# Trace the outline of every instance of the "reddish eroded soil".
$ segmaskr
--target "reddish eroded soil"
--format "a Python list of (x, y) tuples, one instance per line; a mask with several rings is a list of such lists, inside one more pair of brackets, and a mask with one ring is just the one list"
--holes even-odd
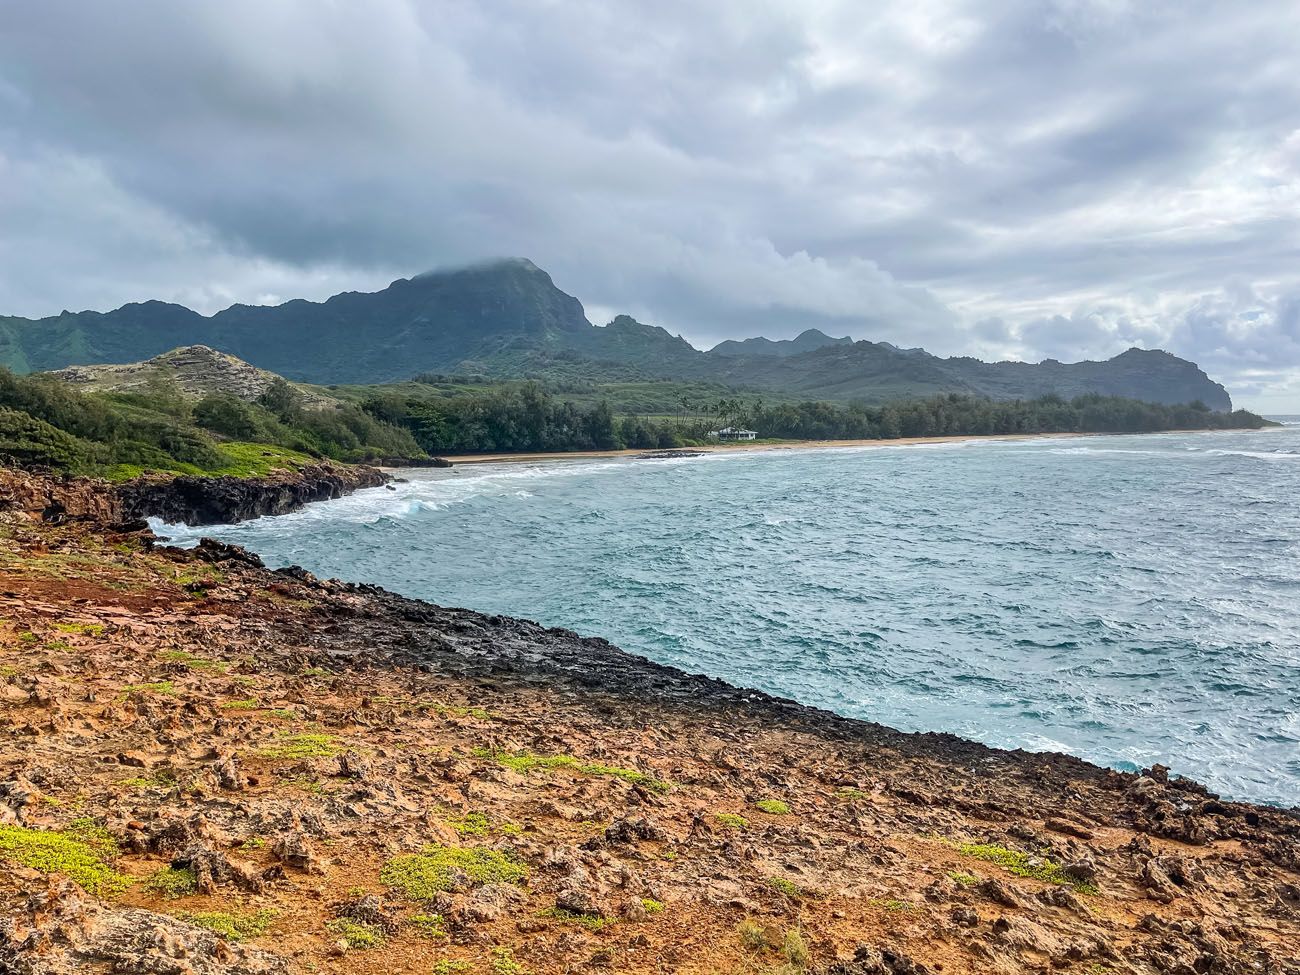
[[(34, 972), (682, 973), (1288, 973), (1300, 971), (1300, 819), (1294, 813), (1218, 801), (1190, 782), (1109, 772), (1068, 757), (992, 750), (948, 735), (905, 735), (665, 668), (564, 631), (401, 599), (379, 590), (266, 571), (237, 551), (214, 545), (192, 554), (154, 546), (148, 535), (113, 535), (85, 526), (55, 526), (14, 517), (0, 528), (0, 827), (56, 831), (89, 819), (115, 841), (112, 867), (135, 883), (103, 898), (83, 893), (56, 872), (0, 861), (0, 970)], [(403, 854), (486, 847), (518, 870), (500, 883), (454, 870), (446, 890), (415, 901), (380, 872)], [(232, 942), (184, 919), (203, 912), (264, 919), (265, 933)], [(168, 865), (196, 889), (168, 898), (150, 885)], [(340, 917), (374, 935), (375, 945), (347, 947)]]

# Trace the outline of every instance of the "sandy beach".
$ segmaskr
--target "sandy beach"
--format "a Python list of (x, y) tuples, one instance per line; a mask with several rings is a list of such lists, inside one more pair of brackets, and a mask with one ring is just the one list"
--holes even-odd
[[(681, 452), (745, 452), (802, 449), (820, 449), (846, 447), (900, 446), (978, 441), (1003, 441), (1088, 436), (1093, 434), (1067, 433), (1038, 433), (1028, 434), (975, 435), (881, 439), (866, 439), (762, 442), (758, 443), (719, 444), (697, 447), (679, 448)], [(652, 449), (609, 450), (560, 452), (442, 455), (442, 458), (458, 466), (471, 464), (601, 458), (636, 457), (660, 452)]]

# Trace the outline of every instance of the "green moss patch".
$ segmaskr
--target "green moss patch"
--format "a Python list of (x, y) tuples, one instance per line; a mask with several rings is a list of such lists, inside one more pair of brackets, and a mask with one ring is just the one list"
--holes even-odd
[(520, 883), (528, 876), (527, 867), (506, 853), (483, 847), (449, 847), (430, 844), (421, 853), (400, 855), (389, 860), (381, 870), (380, 879), (386, 886), (398, 890), (411, 899), (421, 901), (431, 900), (442, 892), (497, 883)]
[(148, 887), (169, 899), (173, 899), (192, 894), (196, 892), (198, 886), (196, 873), (192, 867), (175, 868), (170, 866), (161, 869), (152, 875), (147, 882)]
[(161, 769), (148, 776), (137, 776), (124, 780), (122, 784), (135, 789), (172, 789), (179, 784), (173, 771), (166, 769)]
[(492, 949), (492, 956), (490, 964), (493, 975), (523, 975), (526, 971), (523, 965), (515, 960), (511, 948), (504, 946), (499, 946)]
[(228, 710), (253, 710), (259, 708), (259, 701), (255, 699), (240, 699), (222, 702), (219, 707)]
[(846, 801), (852, 801), (870, 799), (871, 793), (855, 787), (841, 787), (835, 791), (836, 798)]
[(521, 827), (514, 823), (494, 821), (487, 814), (477, 811), (470, 811), (460, 816), (451, 818), (447, 821), (460, 836), (517, 835), (522, 832)]
[(263, 748), (257, 753), (263, 757), (275, 759), (304, 759), (318, 757), (333, 757), (343, 750), (332, 735), (318, 733), (301, 733), (303, 734), (282, 735), (273, 743)]
[(494, 716), (486, 709), (478, 706), (449, 704), (444, 702), (428, 700), (421, 700), (412, 702), (404, 707), (406, 709), (430, 712), (443, 717), (471, 717), (481, 720), (491, 720)]
[(62, 874), (90, 893), (108, 895), (119, 893), (131, 885), (131, 878), (114, 870), (110, 864), (117, 852), (116, 844), (106, 832), (89, 820), (78, 820), (62, 830), (52, 831), (13, 826), (0, 826), (0, 859), (45, 872)]
[(155, 694), (169, 696), (174, 696), (176, 692), (174, 682), (170, 680), (151, 682), (124, 686), (117, 700), (123, 701), (134, 695), (141, 694)]
[(56, 623), (54, 628), (61, 632), (71, 634), (86, 635), (98, 637), (103, 635), (105, 628), (102, 624), (64, 623)]
[(445, 938), (446, 934), (443, 928), (443, 919), (441, 915), (433, 914), (415, 914), (406, 918), (406, 924), (413, 929), (418, 936), (428, 939), (438, 939)]
[(785, 802), (781, 800), (771, 799), (763, 799), (752, 803), (759, 810), (770, 815), (781, 816), (789, 815), (791, 812), (790, 806)]
[(749, 821), (744, 817), (736, 814), (726, 813), (719, 813), (714, 816), (715, 821), (722, 827), (730, 830), (746, 830), (749, 826)]
[(1060, 885), (1069, 886), (1082, 893), (1095, 895), (1096, 889), (1092, 884), (1072, 878), (1064, 872), (1061, 866), (1047, 857), (1036, 857), (1024, 852), (1010, 849), (993, 844), (967, 843), (958, 845), (957, 850), (963, 855), (998, 865), (1015, 875)]
[(795, 883), (785, 878), (779, 877), (770, 877), (767, 882), (771, 888), (792, 898), (797, 898), (804, 895), (805, 891)]
[(261, 936), (268, 930), (276, 915), (274, 911), (267, 909), (262, 909), (252, 913), (240, 913), (212, 911), (208, 912), (189, 912), (179, 915), (182, 919), (213, 932), (230, 941), (241, 941)]
[[(176, 663), (180, 663), (194, 670), (202, 670), (225, 671), (230, 665), (224, 662), (213, 660), (195, 655), (186, 651), (172, 650), (159, 654), (160, 659)], [(211, 576), (210, 571), (206, 573), (182, 573), (188, 582), (209, 582)], [(180, 576), (177, 581), (182, 581)]]
[(336, 935), (352, 949), (368, 949), (382, 946), (386, 941), (384, 934), (377, 926), (347, 918), (337, 918), (326, 923), (327, 930)]
[(562, 923), (579, 925), (593, 931), (597, 931), (615, 922), (599, 915), (573, 912), (557, 907), (552, 907), (539, 912), (537, 916)]
[(539, 755), (527, 752), (511, 753), (480, 748), (472, 751), (476, 757), (493, 759), (505, 767), (522, 774), (527, 774), (536, 769), (552, 770), (562, 768), (585, 774), (614, 778), (640, 785), (657, 793), (668, 793), (672, 788), (672, 783), (659, 779), (636, 770), (608, 765), (596, 762), (584, 762), (571, 755)]

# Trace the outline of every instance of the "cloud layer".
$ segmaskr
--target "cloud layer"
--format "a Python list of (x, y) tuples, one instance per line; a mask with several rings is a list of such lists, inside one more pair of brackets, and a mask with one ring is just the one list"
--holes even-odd
[(1104, 357), (1135, 344), (1193, 357), (1249, 404), (1300, 411), (1300, 28), (1295, 3), (912, 0), (896, 3), (601, 3), (230, 0), (218, 5), (136, 0), (114, 5), (47, 0), (0, 12), (0, 313), (37, 315), (159, 296), (209, 311), (224, 305), (381, 287), (394, 277), (496, 255), (528, 255), (601, 318), (624, 310), (702, 343), (755, 334), (792, 335), (806, 327), (981, 357)]

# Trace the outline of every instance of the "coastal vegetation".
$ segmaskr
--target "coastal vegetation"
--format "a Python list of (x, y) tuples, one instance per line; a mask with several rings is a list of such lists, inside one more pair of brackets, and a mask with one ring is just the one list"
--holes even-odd
[[(51, 376), (16, 376), (0, 367), (0, 462), (122, 480), (152, 471), (204, 476), (259, 476), (276, 469), (295, 469), (319, 461), (417, 463), (437, 454), (676, 448), (710, 443), (711, 432), (725, 426), (747, 427), (769, 440), (891, 439), (920, 437), (1052, 433), (1126, 433), (1181, 429), (1261, 428), (1269, 422), (1247, 411), (1217, 412), (1198, 402), (1177, 407), (1091, 393), (1068, 400), (1054, 394), (1026, 400), (998, 400), (957, 393), (883, 403), (770, 400), (697, 384), (654, 384), (651, 396), (638, 384), (548, 386), (542, 382), (436, 381), (438, 377), (390, 386), (305, 390), (272, 375), (252, 401), (224, 391), (191, 396), (161, 373), (132, 389), (85, 389)], [(636, 412), (645, 405), (659, 413)]]
[(194, 401), (162, 383), (142, 392), (87, 392), (48, 376), (17, 376), (0, 368), (0, 457), (24, 466), (124, 479), (149, 470), (199, 475), (255, 476), (276, 468), (293, 468), (322, 458), (348, 462), (424, 457), (408, 431), (388, 424), (356, 406), (342, 402), (330, 409), (311, 409), (304, 406), (301, 392), (279, 380), (253, 403), (217, 392)]
[(533, 452), (626, 448), (649, 449), (708, 443), (710, 432), (724, 426), (749, 427), (765, 438), (797, 440), (865, 439), (1046, 433), (1130, 433), (1180, 429), (1263, 428), (1269, 422), (1249, 411), (1215, 412), (1198, 402), (1176, 407), (1090, 393), (1067, 401), (1058, 395), (1007, 401), (954, 393), (875, 406), (814, 401), (765, 404), (763, 400), (728, 396), (713, 400), (685, 397), (675, 415), (618, 415), (605, 399), (586, 406), (558, 399), (537, 383), (523, 383), (449, 396), (382, 392), (361, 401), (361, 408), (380, 422), (407, 430), (426, 453)]

